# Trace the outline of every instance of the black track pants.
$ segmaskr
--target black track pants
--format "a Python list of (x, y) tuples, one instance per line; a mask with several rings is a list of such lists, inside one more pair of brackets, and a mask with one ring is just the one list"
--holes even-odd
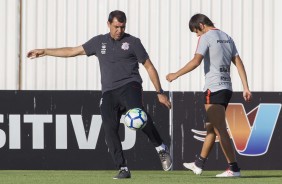
[[(100, 106), (103, 123), (103, 127), (105, 132), (105, 137), (107, 145), (117, 168), (118, 169), (127, 165), (123, 154), (121, 142), (120, 137), (118, 132), (120, 124), (120, 119), (123, 113), (127, 111), (132, 108), (139, 108), (143, 109), (142, 88), (141, 84), (137, 82), (131, 82), (117, 89), (103, 93)], [(148, 118), (146, 126), (142, 130), (148, 137), (154, 146), (156, 147), (162, 144), (162, 140), (149, 114), (147, 113)]]

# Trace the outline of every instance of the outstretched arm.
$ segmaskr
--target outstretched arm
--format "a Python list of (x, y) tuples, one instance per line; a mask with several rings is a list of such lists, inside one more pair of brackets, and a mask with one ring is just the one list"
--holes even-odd
[(203, 58), (203, 56), (199, 54), (195, 54), (194, 58), (190, 61), (182, 68), (175, 73), (169, 73), (166, 77), (166, 79), (170, 82), (171, 82), (181, 76), (193, 70), (199, 66), (200, 65)]
[[(157, 92), (160, 92), (162, 90), (158, 74), (154, 66), (150, 60), (151, 59), (147, 59), (144, 64), (143, 64), (148, 73), (149, 76), (151, 81), (153, 84)], [(158, 94), (157, 97), (158, 95), (159, 102), (163, 104), (170, 109), (171, 108), (171, 104), (169, 100), (168, 101), (168, 97), (164, 94)]]
[(246, 101), (250, 101), (252, 97), (252, 95), (249, 89), (245, 68), (241, 59), (239, 55), (238, 55), (232, 58), (233, 65), (234, 64), (236, 66), (240, 77), (243, 85), (243, 96), (245, 100)]
[(72, 57), (80, 55), (84, 55), (86, 54), (82, 46), (78, 46), (76, 47), (72, 47), (56, 48), (52, 49), (48, 48), (44, 49), (36, 49), (32, 50), (27, 53), (27, 57), (32, 59), (45, 56), (65, 57)]

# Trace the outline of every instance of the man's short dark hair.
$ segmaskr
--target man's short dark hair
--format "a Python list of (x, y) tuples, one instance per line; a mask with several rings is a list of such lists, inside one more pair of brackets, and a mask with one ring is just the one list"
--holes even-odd
[(108, 22), (112, 23), (113, 19), (116, 18), (119, 22), (124, 23), (126, 23), (126, 16), (124, 12), (119, 10), (114, 10), (116, 11), (112, 11), (109, 15), (108, 20)]
[(202, 24), (209, 26), (214, 27), (214, 24), (213, 23), (206, 15), (202, 14), (196, 14), (192, 16), (189, 22), (189, 28), (191, 32), (193, 32), (195, 28), (196, 29), (200, 31), (202, 31), (199, 24), (201, 23)]

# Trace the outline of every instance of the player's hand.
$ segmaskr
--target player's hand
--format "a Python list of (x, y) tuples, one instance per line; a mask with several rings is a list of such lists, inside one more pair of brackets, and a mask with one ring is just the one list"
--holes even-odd
[(27, 53), (27, 57), (31, 59), (37, 58), (40, 57), (47, 55), (46, 54), (44, 49), (34, 49), (36, 50), (32, 50)]
[(168, 99), (168, 97), (164, 94), (157, 94), (160, 104), (161, 103), (167, 107), (169, 109), (171, 109), (171, 103)]
[(243, 93), (243, 97), (246, 102), (250, 102), (252, 98), (252, 93), (248, 90), (244, 90)]
[(174, 80), (178, 78), (177, 74), (175, 73), (170, 73), (166, 76), (166, 80), (170, 82), (172, 82)]

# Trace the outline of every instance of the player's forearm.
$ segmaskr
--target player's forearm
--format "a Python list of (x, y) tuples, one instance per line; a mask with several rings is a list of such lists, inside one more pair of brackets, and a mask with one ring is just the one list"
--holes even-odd
[(58, 48), (52, 49), (50, 48), (44, 49), (45, 55), (49, 56), (62, 57), (73, 57), (78, 55), (78, 54), (73, 47), (66, 47), (62, 48)]
[(245, 68), (242, 62), (238, 62), (236, 66), (237, 66), (237, 69), (242, 82), (243, 87), (245, 90), (249, 90), (248, 82), (247, 78), (247, 74), (246, 73)]
[(192, 60), (188, 62), (185, 66), (176, 72), (177, 77), (179, 77), (189, 72), (190, 72), (199, 66), (200, 63), (193, 59)]
[(160, 91), (161, 90), (161, 86), (158, 74), (156, 70), (153, 65), (151, 67), (147, 69), (147, 71), (151, 81), (153, 84), (156, 90), (156, 91)]
[(157, 92), (158, 90), (158, 93), (161, 89), (161, 86), (158, 74), (154, 66), (151, 62), (150, 59), (148, 59), (143, 63), (145, 64), (143, 64), (150, 78), (150, 79), (154, 86)]
[(237, 68), (238, 72), (238, 73), (242, 82), (242, 83), (244, 90), (249, 90), (248, 82), (247, 77), (247, 76), (244, 65), (240, 57), (238, 56), (236, 56), (232, 61)]
[(151, 82), (152, 82), (157, 92), (158, 92), (162, 89), (159, 78), (157, 71), (154, 69), (153, 70), (155, 71), (151, 71), (151, 74), (149, 74)]

